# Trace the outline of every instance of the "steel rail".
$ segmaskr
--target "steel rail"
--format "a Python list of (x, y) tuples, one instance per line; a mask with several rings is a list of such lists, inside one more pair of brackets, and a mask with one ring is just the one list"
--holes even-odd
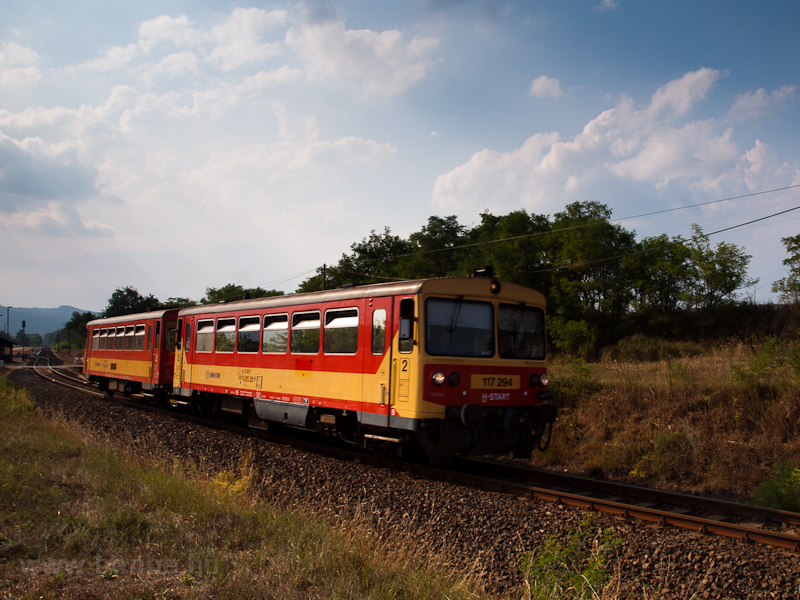
[[(408, 473), (494, 492), (515, 495), (519, 497), (539, 499), (560, 504), (663, 525), (668, 525), (697, 532), (762, 544), (800, 553), (800, 535), (759, 529), (755, 527), (688, 515), (551, 489), (466, 473), (453, 469), (418, 464), (397, 459), (377, 456), (347, 448), (336, 447), (318, 442), (277, 435), (268, 432), (210, 420), (172, 410), (167, 410), (121, 398), (111, 398), (110, 401), (150, 412), (163, 412), (181, 420), (293, 447), (325, 455), (359, 461), (370, 465)], [(40, 373), (34, 367), (34, 372), (52, 383), (97, 397), (108, 399), (106, 395), (59, 381)], [(743, 506), (732, 503), (704, 498), (704, 508), (722, 508), (728, 505)], [(758, 507), (745, 507), (754, 511), (747, 516), (763, 516)], [(793, 513), (785, 513), (793, 518), (800, 516)], [(627, 486), (636, 490), (647, 490), (634, 486)], [(678, 495), (696, 500), (694, 496)]]

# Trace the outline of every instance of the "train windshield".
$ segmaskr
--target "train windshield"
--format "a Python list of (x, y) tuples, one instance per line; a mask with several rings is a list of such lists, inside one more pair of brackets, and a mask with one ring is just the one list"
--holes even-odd
[(545, 356), (544, 314), (542, 309), (523, 305), (511, 305), (500, 303), (499, 308), (498, 341), (500, 358), (519, 359), (543, 360)]
[(457, 299), (431, 298), (426, 300), (425, 327), (425, 341), (427, 353), (434, 356), (490, 357), (494, 356), (495, 339), (494, 330), (494, 312), (492, 303)]

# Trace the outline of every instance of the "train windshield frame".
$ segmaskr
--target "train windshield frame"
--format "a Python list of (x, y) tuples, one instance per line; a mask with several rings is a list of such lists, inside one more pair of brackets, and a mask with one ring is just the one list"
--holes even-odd
[(428, 354), (434, 356), (448, 356), (474, 358), (492, 358), (495, 354), (494, 305), (490, 302), (452, 298), (429, 297), (425, 303), (425, 349)]
[(499, 303), (498, 308), (498, 349), (500, 357), (504, 359), (545, 360), (545, 322), (544, 311), (540, 308), (522, 304), (511, 304)]

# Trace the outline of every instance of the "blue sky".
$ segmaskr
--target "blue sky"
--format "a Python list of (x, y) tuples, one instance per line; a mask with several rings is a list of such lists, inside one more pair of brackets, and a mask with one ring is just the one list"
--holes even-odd
[[(457, 215), (464, 225), (475, 224), (484, 209), (500, 215), (516, 209), (551, 215), (573, 201), (595, 200), (608, 204), (619, 218), (800, 184), (798, 85), (800, 78), (800, 9), (796, 2), (636, 2), (620, 0), (525, 2), (422, 0), (403, 2), (126, 2), (6, 0), (0, 19), (0, 234), (2, 250), (0, 304), (19, 306), (71, 305), (100, 311), (115, 288), (130, 285), (163, 299), (173, 296), (202, 297), (206, 288), (232, 283), (291, 291), (318, 266), (336, 262), (352, 243), (387, 225), (403, 237), (422, 226), (430, 215)], [(642, 236), (688, 234), (692, 222), (709, 232), (800, 205), (799, 188), (621, 222)], [(744, 246), (753, 257), (749, 274), (760, 279), (755, 298), (767, 301), (772, 281), (785, 275), (781, 237), (799, 233), (800, 211), (712, 237)]]

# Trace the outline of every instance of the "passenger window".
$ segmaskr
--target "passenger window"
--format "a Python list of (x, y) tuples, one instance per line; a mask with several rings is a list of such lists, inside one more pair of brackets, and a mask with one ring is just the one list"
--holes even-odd
[(134, 326), (126, 326), (125, 331), (124, 346), (124, 350), (129, 351), (133, 350), (134, 334)]
[(234, 351), (236, 336), (236, 322), (235, 318), (217, 319), (217, 327), (215, 339), (216, 352), (221, 353), (231, 353)]
[(108, 337), (108, 332), (106, 328), (100, 330), (100, 334), (99, 347), (100, 350), (105, 350), (106, 348), (107, 341)]
[(115, 348), (115, 328), (109, 328), (108, 333), (107, 351), (108, 350), (114, 350)]
[(99, 348), (99, 340), (100, 330), (98, 329), (94, 329), (92, 333), (92, 350), (98, 350)]
[(145, 327), (142, 323), (142, 325), (136, 325), (134, 333), (134, 350), (139, 351), (144, 350), (144, 343)]
[(196, 341), (196, 352), (200, 353), (211, 352), (213, 351), (214, 341), (214, 320), (202, 320), (198, 322)]
[(267, 315), (264, 317), (263, 332), (262, 349), (263, 353), (282, 354), (286, 352), (288, 344), (288, 315)]
[(326, 354), (355, 354), (358, 349), (358, 332), (359, 318), (357, 308), (339, 309), (325, 311), (325, 326), (323, 338), (323, 349)]
[(292, 353), (311, 354), (315, 354), (319, 352), (320, 338), (320, 314), (317, 310), (313, 312), (299, 313), (294, 313), (292, 317), (292, 324), (290, 345)]
[(239, 318), (239, 325), (237, 341), (237, 351), (241, 353), (257, 353), (259, 348), (260, 330), (260, 319), (257, 315), (250, 317), (243, 317)]
[(116, 330), (116, 335), (115, 350), (122, 350), (125, 348), (123, 347), (125, 336), (125, 327), (117, 327)]
[(371, 350), (373, 354), (384, 354), (386, 346), (386, 309), (377, 309), (373, 311), (372, 324)]

